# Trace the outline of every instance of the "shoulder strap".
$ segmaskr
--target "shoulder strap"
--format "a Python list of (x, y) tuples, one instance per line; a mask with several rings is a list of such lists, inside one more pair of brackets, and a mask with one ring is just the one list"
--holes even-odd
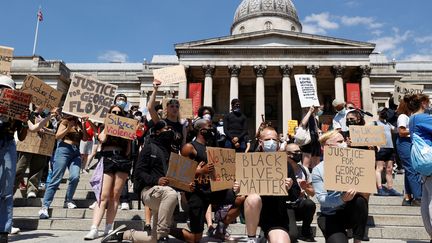
[(305, 181), (309, 180), (308, 179), (308, 175), (306, 171), (306, 170), (303, 165), (299, 164), (299, 166), (305, 176)]

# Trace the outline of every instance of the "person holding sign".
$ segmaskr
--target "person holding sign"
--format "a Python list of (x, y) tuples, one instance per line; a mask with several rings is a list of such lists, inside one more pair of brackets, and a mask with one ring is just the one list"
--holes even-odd
[(78, 118), (70, 115), (65, 115), (58, 128), (55, 139), (60, 140), (54, 154), (53, 167), (53, 172), (51, 180), (47, 187), (44, 195), (42, 207), (39, 213), (40, 219), (48, 219), (49, 217), (48, 210), (54, 198), (54, 196), (60, 184), (67, 167), (69, 170), (69, 181), (64, 204), (64, 208), (73, 209), (77, 207), (73, 201), (73, 197), (76, 189), (79, 182), (81, 165), (81, 160), (79, 146), (81, 140), (86, 140), (88, 136), (86, 130), (83, 129), (86, 118), (82, 118), (81, 123)]
[[(295, 202), (299, 197), (300, 191), (293, 168), (289, 162), (283, 161), (287, 163), (288, 173), (288, 178), (284, 178), (284, 186), (289, 195), (283, 196), (261, 196), (257, 194), (249, 194), (244, 203), (244, 211), (246, 223), (246, 229), (248, 237), (248, 243), (257, 243), (256, 233), (258, 225), (260, 225), (268, 241), (274, 243), (290, 243), (291, 241), (289, 233), (289, 224), (288, 207), (287, 202)], [(260, 133), (257, 151), (260, 152), (275, 152), (279, 151), (278, 135), (274, 128), (270, 127), (265, 127)]]
[(300, 125), (309, 132), (311, 140), (310, 143), (306, 144), (300, 147), (303, 153), (302, 164), (310, 171), (320, 162), (321, 150), (320, 145), (318, 139), (320, 132), (319, 125), (318, 116), (322, 115), (323, 111), (322, 110), (323, 107), (310, 107), (308, 111), (302, 120)]
[[(141, 152), (134, 171), (134, 192), (141, 195), (142, 201), (145, 205), (151, 208), (151, 212), (153, 219), (153, 223), (151, 235), (149, 235), (144, 231), (124, 230), (126, 226), (123, 225), (114, 230), (103, 239), (102, 242), (129, 240), (133, 242), (154, 242), (156, 239), (158, 243), (167, 243), (171, 225), (172, 226), (173, 214), (178, 202), (176, 190), (169, 186), (169, 181), (166, 175), (169, 165), (171, 146), (170, 141), (174, 138), (174, 133), (164, 120), (158, 122), (150, 129), (150, 135), (147, 140), (146, 144)], [(146, 221), (146, 224), (151, 223)]]
[[(318, 225), (322, 232), (327, 243), (335, 243), (348, 242), (348, 239), (346, 229), (352, 229), (353, 233), (354, 242), (357, 243), (361, 242), (364, 237), (368, 215), (368, 203), (365, 197), (354, 189), (350, 189), (346, 192), (332, 191), (325, 190), (324, 185), (324, 161), (323, 161), (313, 169), (312, 176), (312, 182), (316, 195), (317, 199), (321, 206), (321, 213), (318, 219)], [(346, 148), (347, 146), (344, 138), (338, 130), (334, 130), (324, 134), (320, 138), (320, 142), (322, 146)]]
[(332, 103), (333, 106), (337, 113), (334, 117), (333, 120), (332, 125), (333, 123), (333, 129), (336, 130), (341, 131), (345, 138), (347, 131), (348, 133), (348, 129), (346, 125), (346, 118), (347, 110), (345, 107), (345, 102), (342, 100), (334, 99)]
[(216, 205), (226, 205), (231, 204), (233, 205), (221, 223), (216, 229), (215, 236), (224, 240), (229, 237), (226, 231), (227, 226), (240, 214), (239, 208), (243, 202), (242, 198), (237, 198), (233, 190), (226, 190), (211, 192), (210, 177), (214, 175), (214, 164), (207, 161), (206, 145), (213, 140), (215, 135), (212, 126), (211, 121), (205, 119), (201, 119), (195, 122), (194, 127), (197, 133), (196, 140), (185, 145), (180, 153), (184, 156), (199, 162), (195, 175), (195, 181), (196, 189), (191, 193), (186, 193), (186, 197), (188, 201), (189, 209), (190, 227), (190, 231), (183, 229), (176, 229), (172, 230), (172, 235), (181, 240), (191, 243), (200, 242), (204, 230), (205, 216), (209, 204)]
[[(45, 155), (27, 152), (21, 152), (19, 159), (17, 163), (16, 176), (15, 180), (14, 191), (17, 189), (20, 181), (23, 180), (25, 172), (29, 166), (29, 173), (27, 176), (28, 180), (27, 185), (27, 198), (35, 198), (38, 191), (39, 179), (38, 173), (46, 166), (49, 157)], [(33, 105), (34, 109), (30, 114), (27, 124), (29, 128), (28, 131), (36, 133), (40, 136), (43, 136), (45, 132), (54, 133), (51, 131), (53, 127), (50, 121), (52, 118), (56, 116), (55, 112), (51, 112), (41, 106), (37, 106)], [(52, 140), (52, 145), (54, 142)]]
[[(14, 138), (15, 131), (16, 132), (20, 141), (24, 140), (27, 134), (27, 125), (21, 121), (7, 117), (1, 114), (0, 115), (0, 184), (4, 187), (0, 191), (0, 242), (8, 242), (8, 235), (11, 231), (12, 227), (13, 209), (13, 196), (16, 167), (17, 156), (16, 145)], [(15, 82), (10, 77), (6, 76), (0, 75), (0, 93), (7, 89), (15, 90)]]
[[(119, 200), (123, 187), (132, 167), (132, 163), (130, 158), (131, 148), (131, 141), (127, 139), (120, 137), (108, 135), (107, 129), (104, 129), (99, 133), (98, 138), (101, 143), (101, 153), (103, 161), (103, 182), (100, 203), (94, 208), (92, 225), (90, 231), (84, 238), (86, 240), (92, 240), (98, 238), (98, 228), (106, 211), (106, 221), (104, 233), (106, 235), (112, 230), (114, 221), (119, 204)], [(118, 105), (112, 105), (108, 113), (118, 116), (126, 117), (126, 113), (123, 108)], [(121, 120), (115, 120), (120, 124)], [(122, 126), (122, 124), (117, 125)]]
[(187, 135), (186, 128), (180, 121), (180, 102), (176, 99), (171, 99), (167, 102), (166, 111), (166, 117), (161, 119), (158, 115), (157, 111), (155, 109), (155, 105), (156, 95), (158, 88), (161, 84), (161, 81), (157, 80), (153, 80), (153, 91), (149, 100), (147, 107), (151, 117), (151, 122), (149, 122), (150, 128), (154, 124), (156, 124), (159, 120), (163, 120), (172, 128), (175, 133), (174, 139), (171, 143), (172, 147), (172, 152), (178, 153), (183, 145), (186, 143), (186, 139)]

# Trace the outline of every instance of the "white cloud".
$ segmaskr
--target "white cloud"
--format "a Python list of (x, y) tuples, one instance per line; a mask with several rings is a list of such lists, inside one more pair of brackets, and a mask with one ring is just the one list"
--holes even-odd
[(430, 54), (412, 54), (406, 57), (404, 60), (411, 61), (432, 61), (432, 53)]
[(328, 30), (332, 30), (337, 29), (339, 28), (339, 24), (331, 19), (332, 17), (328, 12), (325, 12), (317, 14), (312, 14), (308, 16), (306, 16), (303, 22), (303, 32), (307, 33), (316, 34), (326, 34), (327, 29)]
[(111, 62), (119, 62), (123, 63), (127, 61), (128, 59), (128, 55), (119, 51), (114, 50), (110, 50), (106, 51), (98, 56), (98, 60), (102, 61)]
[(410, 36), (411, 38), (411, 32), (407, 31), (402, 34), (399, 33), (399, 29), (395, 28), (393, 28), (394, 35), (392, 36), (386, 36), (375, 39), (368, 41), (376, 44), (376, 48), (375, 50), (379, 52), (385, 52), (391, 54), (393, 58), (395, 58), (399, 56), (404, 52), (403, 48), (401, 48), (403, 42), (407, 41)]
[(371, 32), (373, 35), (378, 36), (382, 36), (380, 35), (384, 32), (380, 30), (375, 30)]
[(432, 42), (432, 35), (428, 36), (414, 38), (414, 40), (416, 43), (420, 43), (422, 44)]
[(347, 6), (352, 8), (355, 7), (359, 6), (361, 4), (357, 1), (356, 1), (352, 0), (354, 1), (349, 1), (345, 2), (345, 6), (346, 4)]
[(364, 25), (371, 29), (377, 29), (382, 27), (383, 25), (382, 23), (376, 22), (375, 18), (371, 17), (367, 17), (355, 16), (352, 17), (348, 16), (342, 16), (341, 18), (341, 22), (343, 25), (350, 26)]

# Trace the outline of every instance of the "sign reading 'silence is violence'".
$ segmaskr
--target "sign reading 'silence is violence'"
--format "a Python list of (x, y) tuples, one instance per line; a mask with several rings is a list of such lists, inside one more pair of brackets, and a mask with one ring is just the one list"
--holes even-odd
[(117, 88), (117, 86), (108, 83), (102, 82), (96, 79), (78, 74), (74, 74), (69, 90), (67, 94), (63, 109), (63, 112), (71, 114), (80, 117), (89, 117), (91, 120), (103, 123), (106, 116), (110, 108), (113, 103)]
[(260, 195), (286, 196), (287, 194), (284, 179), (288, 177), (287, 161), (287, 157), (286, 153), (280, 152), (276, 152), (272, 153), (236, 153), (236, 179), (240, 185), (240, 195), (247, 195), (253, 193)]
[(106, 118), (105, 119), (105, 127), (107, 135), (124, 138), (130, 140), (134, 140), (136, 137), (136, 132), (138, 124), (137, 120), (124, 117), (118, 116), (114, 114), (108, 114)]

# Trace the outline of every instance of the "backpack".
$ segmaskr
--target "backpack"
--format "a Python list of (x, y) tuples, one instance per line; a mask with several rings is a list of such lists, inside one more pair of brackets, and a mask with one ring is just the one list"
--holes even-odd
[(413, 164), (413, 169), (419, 173), (424, 176), (428, 176), (432, 175), (432, 147), (425, 142), (420, 136), (413, 132), (412, 137), (411, 158), (412, 166)]

